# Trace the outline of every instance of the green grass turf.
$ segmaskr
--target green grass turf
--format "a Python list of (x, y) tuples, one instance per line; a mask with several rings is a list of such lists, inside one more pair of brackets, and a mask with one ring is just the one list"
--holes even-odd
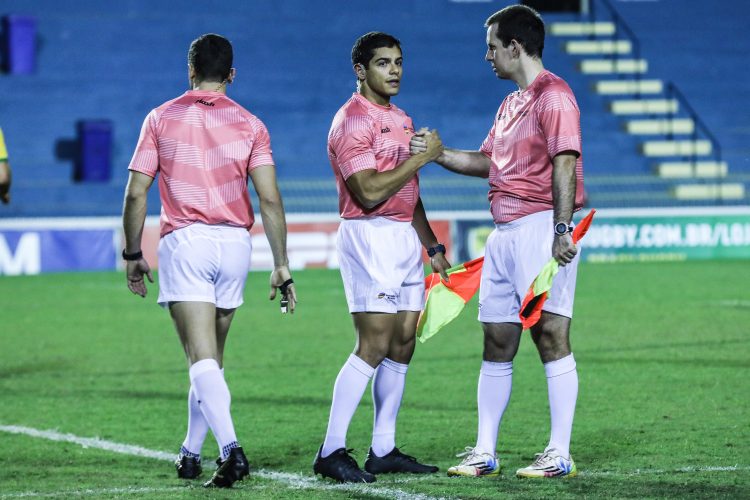
[[(545, 446), (550, 431), (544, 370), (526, 333), (515, 364), (513, 395), (501, 427), (499, 449), (503, 470), (501, 478), (446, 478), (444, 470), (457, 462), (453, 455), (474, 442), (476, 430), (476, 384), (481, 357), (481, 336), (474, 301), (456, 321), (425, 344), (419, 344), (411, 366), (396, 441), (408, 453), (440, 466), (441, 474), (428, 477), (383, 476), (368, 490), (317, 487), (321, 482), (295, 489), (286, 483), (256, 476), (231, 491), (211, 494), (219, 498), (250, 494), (256, 498), (384, 498), (402, 492), (452, 498), (664, 498), (750, 498), (750, 384), (747, 373), (750, 366), (750, 264), (746, 261), (581, 265), (571, 338), (580, 376), (580, 392), (571, 448), (581, 474), (572, 480), (533, 481), (516, 479), (513, 474)], [(168, 314), (155, 305), (156, 286), (145, 300), (129, 294), (122, 273), (85, 273), (0, 278), (0, 425), (17, 425), (114, 441), (174, 453), (183, 439), (186, 422), (187, 368)], [(237, 433), (254, 468), (311, 476), (311, 461), (324, 435), (334, 378), (355, 343), (338, 271), (310, 270), (295, 273), (300, 300), (298, 313), (282, 317), (267, 299), (267, 273), (251, 273), (244, 306), (239, 309), (229, 339), (225, 363)], [(203, 497), (205, 491), (176, 479), (170, 463), (0, 431), (0, 498), (32, 491), (66, 496), (174, 498)], [(348, 441), (361, 465), (370, 442), (372, 405), (368, 391), (350, 427)], [(203, 450), (208, 465), (217, 452), (210, 437)]]

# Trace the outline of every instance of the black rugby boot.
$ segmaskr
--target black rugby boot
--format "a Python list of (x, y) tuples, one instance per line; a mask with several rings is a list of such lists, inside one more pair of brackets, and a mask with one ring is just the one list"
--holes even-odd
[(313, 463), (313, 470), (315, 474), (320, 474), (324, 477), (330, 478), (340, 483), (371, 483), (377, 481), (374, 475), (360, 469), (356, 461), (350, 454), (351, 450), (340, 448), (336, 450), (327, 457), (321, 458), (322, 444)]
[(382, 457), (375, 455), (371, 447), (364, 465), (366, 471), (372, 474), (393, 473), (407, 473), (426, 474), (438, 472), (438, 467), (417, 462), (416, 458), (402, 453), (398, 448), (394, 447), (392, 451)]
[(215, 487), (222, 488), (230, 488), (237, 481), (242, 481), (244, 477), (249, 476), (249, 464), (245, 455), (241, 447), (231, 449), (228, 458), (222, 462), (219, 458), (217, 462), (218, 467), (210, 480), (204, 483), (204, 487), (209, 488)]
[(175, 462), (176, 469), (178, 478), (183, 479), (196, 479), (202, 472), (202, 468), (200, 459), (195, 457), (180, 454)]

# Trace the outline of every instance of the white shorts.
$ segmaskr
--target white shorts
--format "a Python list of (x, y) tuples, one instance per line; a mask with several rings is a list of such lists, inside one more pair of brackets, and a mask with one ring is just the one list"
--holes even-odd
[(420, 241), (410, 222), (401, 222), (383, 218), (370, 219), (342, 220), (338, 230), (337, 246), (340, 269), (350, 312), (372, 312), (395, 313), (399, 311), (422, 311), (424, 299), (424, 271)]
[[(554, 235), (553, 226), (553, 212), (550, 210), (529, 215), (508, 223), (496, 225), (496, 229), (488, 237), (485, 248), (485, 258), (482, 271), (479, 299), (479, 321), (489, 323), (520, 323), (519, 314), (521, 304), (529, 287), (543, 267), (552, 257), (551, 249)], [(542, 310), (572, 318), (577, 271), (581, 247), (578, 243), (578, 253), (571, 263), (560, 267)]]
[(221, 225), (210, 225), (195, 223), (189, 226), (178, 229), (161, 238), (158, 247), (159, 269), (159, 305), (166, 307), (169, 302), (185, 301), (208, 302), (215, 304), (217, 308), (234, 309), (243, 303), (243, 295), (250, 264), (252, 246), (249, 232), (244, 228)]

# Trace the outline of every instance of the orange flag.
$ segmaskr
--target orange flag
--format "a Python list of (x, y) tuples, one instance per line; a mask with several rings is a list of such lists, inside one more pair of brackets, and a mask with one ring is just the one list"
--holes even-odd
[(433, 273), (425, 278), (425, 306), (419, 318), (417, 329), (417, 335), (421, 342), (424, 342), (457, 317), (466, 304), (474, 295), (479, 287), (484, 256), (453, 267), (446, 271), (449, 276), (449, 281), (442, 280), (438, 273)]
[[(548, 293), (551, 288), (553, 279), (559, 269), (557, 262), (553, 257), (542, 269), (529, 288), (523, 301), (519, 315), (523, 329), (529, 328), (537, 323), (541, 315), (543, 305), (548, 296)], [(590, 213), (574, 228), (572, 236), (573, 243), (577, 243), (586, 233), (591, 223), (596, 210), (592, 209)]]

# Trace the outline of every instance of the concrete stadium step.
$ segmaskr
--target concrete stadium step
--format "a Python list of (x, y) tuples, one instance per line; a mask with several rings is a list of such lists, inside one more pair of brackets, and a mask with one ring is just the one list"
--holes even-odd
[(712, 153), (712, 143), (708, 140), (676, 140), (668, 141), (646, 141), (641, 146), (641, 152), (646, 156), (653, 157), (699, 155), (708, 155)]
[[(587, 205), (593, 207), (621, 208), (674, 206), (711, 206), (719, 202), (723, 205), (745, 205), (749, 202), (747, 186), (750, 185), (750, 175), (733, 176), (719, 180), (678, 179), (660, 178), (654, 175), (619, 175), (615, 176), (597, 175), (586, 178)], [(678, 199), (677, 195), (683, 197)]]
[(740, 200), (745, 198), (745, 186), (741, 183), (716, 183), (714, 184), (679, 184), (673, 187), (672, 194), (676, 199), (684, 201), (695, 200)]
[(565, 52), (572, 55), (590, 55), (627, 54), (631, 53), (632, 45), (630, 41), (626, 40), (574, 40), (565, 42), (564, 47)]
[(659, 119), (631, 120), (626, 122), (624, 128), (629, 134), (638, 135), (661, 135), (684, 134), (692, 134), (695, 129), (695, 124), (693, 120), (689, 118), (683, 118), (679, 119)]
[(695, 162), (662, 162), (655, 165), (655, 171), (658, 176), (665, 179), (682, 178), (721, 178), (726, 176), (728, 172), (728, 166), (726, 162), (708, 161), (697, 161)]
[(610, 103), (610, 111), (615, 114), (622, 115), (653, 114), (659, 114), (676, 113), (680, 105), (676, 99), (634, 99), (632, 100), (615, 100)]
[(587, 59), (579, 62), (579, 68), (582, 73), (587, 74), (624, 74), (645, 73), (648, 69), (648, 62), (644, 59)]
[(599, 94), (604, 95), (633, 94), (660, 94), (663, 90), (663, 83), (661, 80), (652, 79), (648, 80), (603, 80), (599, 81), (594, 84), (594, 91)]
[(549, 33), (554, 36), (586, 36), (595, 35), (610, 36), (615, 34), (616, 30), (615, 24), (610, 22), (554, 22), (549, 27)]

